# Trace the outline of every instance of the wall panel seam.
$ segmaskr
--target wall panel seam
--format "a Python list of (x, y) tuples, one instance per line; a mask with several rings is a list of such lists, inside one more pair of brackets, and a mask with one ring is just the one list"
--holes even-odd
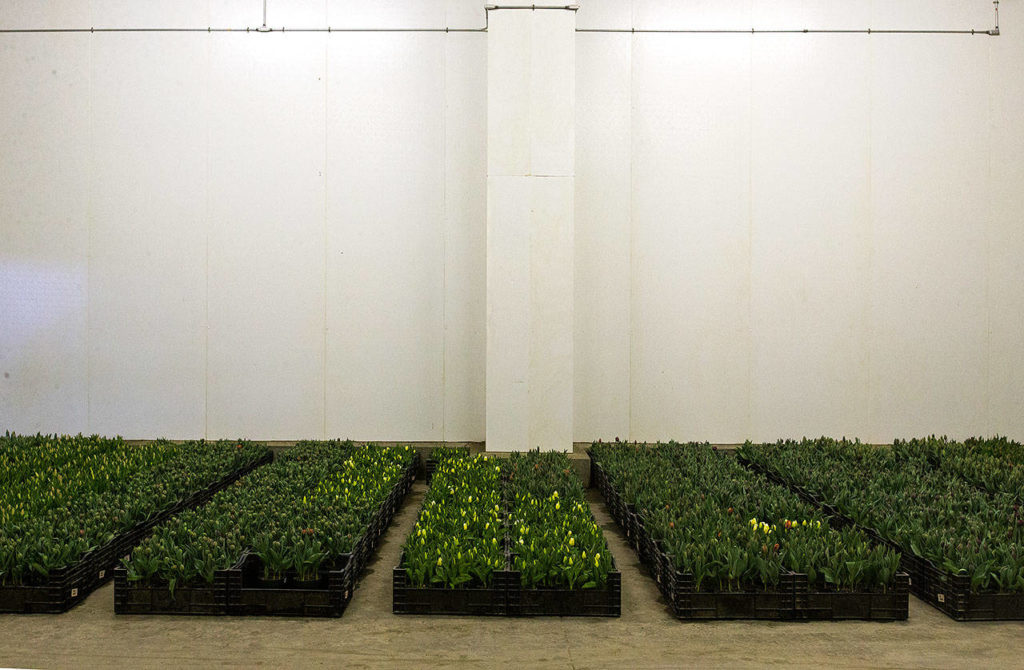
[[(441, 425), (441, 441), (447, 440), (447, 352), (448, 316), (447, 312), (448, 284), (447, 286), (449, 214), (447, 193), (448, 179), (448, 57), (449, 41), (446, 35), (442, 42), (442, 84), (441, 113), (442, 139), (441, 184), (442, 206), (441, 229), (442, 249), (441, 340)], [(447, 6), (445, 6), (444, 19), (447, 26)]]
[(205, 200), (205, 286), (204, 309), (205, 313), (204, 334), (204, 418), (203, 435), (209, 440), (209, 346), (210, 312), (209, 308), (210, 298), (209, 266), (210, 254), (210, 232), (212, 224), (211, 215), (211, 143), (212, 115), (211, 100), (212, 58), (210, 41), (207, 41), (206, 52), (207, 57), (206, 78), (206, 100), (207, 106), (205, 112), (206, 125)]
[[(324, 136), (323, 143), (324, 149), (322, 170), (323, 202), (323, 262), (323, 347), (322, 370), (323, 389), (322, 408), (322, 431), (323, 439), (327, 439), (328, 414), (328, 356), (329, 352), (328, 341), (328, 298), (329, 294), (328, 287), (329, 240), (328, 203), (329, 194), (328, 183), (329, 111), (329, 66), (330, 40), (325, 40), (324, 53)], [(328, 4), (325, 0), (325, 21), (328, 10)]]

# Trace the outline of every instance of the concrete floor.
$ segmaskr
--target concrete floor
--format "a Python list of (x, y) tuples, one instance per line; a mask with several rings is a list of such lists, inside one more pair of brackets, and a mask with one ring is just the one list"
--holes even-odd
[(114, 617), (112, 583), (91, 595), (82, 605), (63, 615), (24, 616), (0, 615), (0, 666), (31, 667), (370, 667), (449, 667), (594, 668), (759, 667), (772, 664), (787, 667), (929, 667), (1024, 668), (1024, 623), (958, 624), (912, 597), (908, 623), (768, 623), (746, 622), (683, 623), (670, 616), (653, 581), (640, 566), (593, 489), (590, 501), (623, 574), (621, 619), (527, 619), (395, 616), (391, 612), (391, 570), (398, 558), (400, 546), (413, 525), (425, 488), (419, 481), (395, 519), (343, 618), (334, 620), (156, 617)]

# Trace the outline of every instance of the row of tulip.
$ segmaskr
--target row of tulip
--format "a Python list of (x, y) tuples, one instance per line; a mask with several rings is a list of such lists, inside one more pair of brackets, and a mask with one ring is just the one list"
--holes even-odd
[(505, 474), (508, 484), (509, 522), (513, 570), (519, 573), (524, 588), (604, 588), (613, 569), (611, 556), (602, 532), (593, 517), (586, 502), (582, 482), (572, 469), (565, 453), (532, 451), (527, 453), (513, 453), (505, 464)]
[(165, 584), (172, 593), (179, 586), (212, 584), (217, 573), (233, 567), (246, 552), (260, 559), (260, 580), (268, 586), (282, 586), (287, 581), (297, 584), (309, 584), (322, 580), (325, 572), (335, 567), (338, 560), (351, 553), (396, 483), (408, 473), (417, 455), (411, 448), (355, 448), (351, 442), (302, 442), (273, 463), (252, 473), (218, 494), (205, 506), (182, 513), (155, 529), (154, 534), (139, 545), (125, 563), (128, 583)]
[(579, 477), (571, 470), (567, 455), (560, 453), (515, 453), (503, 461), (456, 451), (436, 451), (437, 466), (419, 518), (404, 547), (403, 564), (411, 584), (418, 587), (438, 585), (448, 588), (491, 586), (495, 571), (517, 571), (523, 587), (585, 589), (605, 587), (613, 563), (602, 533), (590, 513)]
[(467, 452), (438, 453), (437, 466), (414, 529), (404, 545), (402, 566), (407, 572), (410, 583), (415, 587), (440, 586), (453, 589), (468, 586), (491, 587), (495, 572), (506, 569), (506, 552), (503, 501), (501, 493), (501, 468), (496, 462), (483, 456), (469, 457)]
[(415, 526), (404, 546), (402, 558), (393, 575), (393, 612), (401, 614), (451, 614), (501, 616), (619, 616), (621, 609), (621, 578), (614, 566), (607, 544), (585, 501), (582, 484), (565, 454), (532, 452), (503, 459), (472, 456), (460, 450), (436, 450), (432, 480)]
[(788, 482), (806, 489), (849, 519), (917, 558), (926, 560), (942, 571), (968, 579), (970, 591), (977, 594), (989, 592), (1024, 593), (1024, 521), (1018, 487), (1007, 485), (1018, 468), (1012, 448), (1003, 452), (996, 443), (959, 444), (933, 438), (877, 447), (849, 441), (823, 438), (817, 440), (789, 441), (763, 445), (745, 444), (740, 451), (743, 458)]
[(694, 590), (747, 592), (775, 590), (784, 574), (805, 574), (811, 588), (856, 591), (891, 589), (894, 585), (900, 556), (887, 547), (873, 546), (865, 534), (855, 529), (833, 530), (826, 516), (785, 488), (747, 470), (730, 456), (722, 455), (708, 445), (686, 444), (633, 445), (598, 443), (592, 446), (592, 455), (623, 500), (635, 509), (645, 530), (670, 560), (675, 570), (692, 577)]
[(184, 501), (269, 456), (266, 446), (246, 441), (194, 441), (177, 444), (165, 440), (139, 446), (128, 445), (123, 439), (80, 436), (21, 436), (5, 433), (0, 444), (0, 585), (37, 585), (47, 583), (52, 572), (74, 566), (93, 551), (105, 547), (129, 531), (155, 519)]
[(1024, 445), (1001, 437), (986, 439), (975, 438), (959, 442), (944, 437), (938, 438), (934, 437), (906, 441), (896, 440), (892, 448), (899, 458), (909, 461), (915, 461), (923, 456), (933, 465), (945, 472), (965, 479), (968, 483), (994, 494), (1007, 494), (1024, 501)]

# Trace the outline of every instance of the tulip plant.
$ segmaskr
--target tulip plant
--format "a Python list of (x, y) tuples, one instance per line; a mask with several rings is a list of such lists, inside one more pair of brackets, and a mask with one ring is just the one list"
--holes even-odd
[(666, 549), (676, 569), (692, 575), (697, 587), (726, 591), (768, 590), (777, 584), (783, 570), (806, 574), (812, 587), (854, 590), (886, 589), (893, 584), (900, 556), (886, 547), (873, 547), (862, 532), (854, 530), (834, 531), (820, 511), (802, 501), (789, 490), (747, 470), (732, 457), (719, 454), (708, 445), (686, 444), (632, 445), (596, 443), (591, 453), (604, 469), (612, 485), (644, 518), (646, 531)]
[(501, 468), (494, 460), (481, 456), (471, 458), (461, 452), (439, 453), (435, 449), (434, 456), (439, 461), (417, 522), (404, 547), (404, 564), (411, 584), (416, 587), (433, 586), (449, 588), (488, 587), (492, 584), (494, 572), (506, 569), (504, 514), (501, 492)]
[(430, 459), (439, 462), (455, 458), (456, 459), (469, 458), (469, 449), (466, 447), (457, 447), (441, 446), (433, 449), (430, 455)]
[(117, 536), (236, 471), (267, 455), (266, 446), (245, 441), (187, 442), (182, 444), (160, 441), (141, 446), (129, 446), (121, 438), (109, 439), (96, 436), (21, 436), (5, 432), (0, 441), (0, 585), (40, 584), (51, 571), (77, 563), (84, 554), (109, 542)]
[(415, 528), (405, 544), (403, 565), (413, 586), (451, 588), (490, 587), (495, 571), (518, 570), (522, 586), (529, 588), (560, 588), (579, 589), (604, 587), (613, 564), (604, 539), (585, 502), (582, 484), (571, 468), (566, 454), (514, 453), (505, 461), (482, 456), (470, 457), (463, 452), (433, 452), (439, 463)]
[(156, 528), (153, 535), (135, 549), (126, 564), (128, 580), (167, 584), (172, 593), (177, 586), (214, 581), (214, 572), (232, 567), (246, 549), (260, 557), (265, 580), (282, 580), (287, 573), (302, 582), (316, 581), (322, 568), (331, 566), (342, 554), (349, 553), (404, 472), (416, 459), (411, 447), (392, 448), (354, 447), (351, 442), (324, 442), (302, 442), (272, 464), (251, 473), (217, 495), (205, 506), (182, 513)]
[[(745, 444), (741, 451), (746, 458), (769, 469), (790, 482), (803, 485), (862, 526), (874, 529), (879, 535), (951, 573), (969, 575), (974, 592), (1024, 592), (1024, 519), (1017, 494), (1003, 490), (987, 493), (964, 478), (981, 477), (981, 471), (966, 463), (972, 454), (999, 453), (998, 445), (955, 445), (934, 440), (897, 443), (893, 446), (875, 447), (854, 442), (823, 439), (765, 445)], [(938, 454), (939, 467), (930, 459)]]
[(595, 588), (604, 587), (612, 567), (611, 556), (601, 530), (595, 521), (586, 502), (582, 483), (573, 470), (565, 453), (532, 451), (525, 454), (513, 453), (505, 464), (509, 488), (510, 513), (509, 518), (513, 569), (520, 572), (522, 586), (528, 588)]
[(992, 493), (1008, 493), (1024, 501), (1024, 445), (1001, 438), (985, 439), (975, 438), (962, 442), (955, 442), (945, 437), (937, 438), (933, 437), (928, 438), (894, 442), (894, 448), (902, 457), (915, 460), (922, 456), (944, 471), (961, 477), (970, 483)]

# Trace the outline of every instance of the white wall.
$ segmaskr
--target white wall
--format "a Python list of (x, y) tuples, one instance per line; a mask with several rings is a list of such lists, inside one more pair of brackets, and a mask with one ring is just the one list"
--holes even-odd
[[(91, 35), (0, 35), (0, 141), (0, 322), (0, 429), (116, 433), (134, 438), (244, 435), (267, 439), (331, 436), (400, 440), (474, 440), (483, 436), (486, 107), (486, 35), (430, 33), (276, 34), (124, 34)], [(262, 20), (261, 1), (117, 2), (0, 3), (0, 27), (257, 26)], [(267, 21), (277, 26), (482, 27), (482, 4), (443, 2), (270, 1)]]
[(575, 67), (576, 14), (572, 11), (538, 11), (518, 9), (490, 11), (488, 24), (487, 255), (486, 429), (485, 440), (487, 451), (572, 450), (574, 434), (574, 283)]
[[(0, 429), (119, 433), (129, 437), (246, 435), (268, 439), (331, 435), (360, 439), (479, 440), (484, 436), (487, 35), (483, 34), (243, 34), (0, 35)], [(825, 433), (878, 440), (923, 433), (1006, 433), (1024, 440), (1024, 263), (1024, 6), (1005, 0), (1001, 36), (576, 35), (575, 438), (702, 439), (723, 442)], [(993, 6), (985, 0), (747, 0), (735, 1), (581, 0), (578, 27), (991, 27)], [(257, 25), (262, 20), (259, 0), (9, 1), (0, 3), (1, 27)], [(480, 27), (484, 15), (477, 0), (270, 0), (268, 21), (277, 25)]]
[[(1017, 353), (1024, 342), (1024, 232), (1024, 120), (1017, 112), (1024, 104), (1024, 7), (1003, 2), (1003, 36), (663, 35), (579, 34), (577, 244), (577, 342), (577, 441), (617, 435), (634, 439), (697, 439), (721, 442), (828, 434), (878, 441), (933, 432), (959, 436), (998, 432), (1024, 439), (1024, 360)], [(992, 28), (992, 3), (957, 0), (712, 2), (585, 0), (579, 16), (580, 28)]]

